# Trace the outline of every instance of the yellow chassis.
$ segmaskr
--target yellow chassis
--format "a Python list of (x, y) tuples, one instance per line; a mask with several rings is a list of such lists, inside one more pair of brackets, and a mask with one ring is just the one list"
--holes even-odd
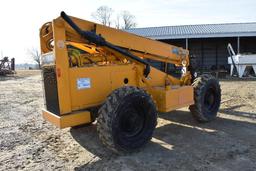
[[(123, 86), (135, 86), (146, 90), (153, 98), (157, 107), (159, 112), (166, 112), (190, 105), (194, 103), (193, 96), (193, 88), (191, 85), (191, 75), (188, 70), (180, 79), (171, 76), (155, 68), (151, 67), (151, 71), (147, 78), (143, 75), (144, 65), (133, 60), (131, 63), (121, 64), (109, 62), (102, 66), (74, 67), (70, 67), (67, 45), (72, 45), (78, 47), (87, 42), (89, 48), (91, 45), (78, 35), (63, 19), (59, 17), (51, 22), (45, 24), (41, 29), (40, 34), (41, 50), (43, 55), (52, 51), (54, 52), (55, 61), (51, 66), (55, 68), (56, 72), (59, 113), (58, 115), (43, 108), (43, 117), (58, 127), (62, 128), (74, 126), (91, 122), (90, 112), (86, 110), (91, 107), (97, 106), (103, 103), (108, 95), (114, 90)], [(177, 66), (182, 66), (187, 67), (189, 64), (188, 51), (184, 49), (153, 40), (138, 36), (94, 23), (72, 17), (72, 20), (84, 30), (94, 30), (108, 41), (119, 47), (125, 48), (135, 55), (141, 58), (145, 58), (155, 60), (166, 63), (171, 63)], [(77, 81), (81, 78), (85, 78), (90, 80), (90, 88), (82, 89), (77, 89)], [(127, 58), (125, 56), (105, 47), (101, 47), (103, 52), (119, 58)], [(124, 83), (124, 79), (128, 79), (129, 83)], [(94, 53), (95, 49), (87, 52)], [(53, 47), (49, 44), (53, 40)]]

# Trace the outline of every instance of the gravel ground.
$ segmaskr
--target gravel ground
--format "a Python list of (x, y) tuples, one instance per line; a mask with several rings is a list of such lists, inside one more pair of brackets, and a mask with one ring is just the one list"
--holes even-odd
[(151, 142), (144, 147), (140, 152), (119, 156), (112, 153), (101, 144), (97, 136), (95, 125), (85, 127), (69, 128), (61, 130), (44, 121), (41, 116), (41, 109), (44, 103), (42, 94), (41, 77), (40, 72), (36, 71), (31, 72), (21, 71), (13, 77), (0, 78), (0, 170), (148, 170), (240, 170), (256, 170), (256, 88), (256, 81), (237, 81), (227, 80), (221, 81), (223, 102), (219, 113), (219, 117), (213, 122), (205, 124), (200, 124), (194, 121), (189, 111), (185, 108), (164, 114), (159, 114), (158, 124)]

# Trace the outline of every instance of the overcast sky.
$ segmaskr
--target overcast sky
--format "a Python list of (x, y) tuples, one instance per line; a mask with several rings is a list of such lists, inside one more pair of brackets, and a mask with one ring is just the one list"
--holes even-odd
[(31, 60), (27, 54), (27, 50), (33, 47), (38, 48), (39, 46), (39, 29), (45, 22), (50, 21), (54, 18), (58, 17), (60, 12), (63, 10), (69, 15), (93, 21), (91, 15), (99, 6), (106, 5), (112, 8), (117, 13), (123, 10), (127, 10), (136, 16), (137, 27), (163, 26), (176, 25), (199, 24), (249, 22), (256, 22), (256, 0), (172, 0), (90, 0), (28, 0), (24, 1), (20, 0), (7, 0), (5, 1), (1, 1), (0, 8), (0, 58), (2, 55), (6, 56), (15, 57), (17, 63), (31, 62)]

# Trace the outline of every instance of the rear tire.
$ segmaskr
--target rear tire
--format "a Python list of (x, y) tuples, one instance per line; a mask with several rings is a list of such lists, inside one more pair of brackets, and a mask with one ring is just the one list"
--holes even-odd
[(197, 121), (202, 122), (209, 122), (215, 119), (220, 106), (221, 98), (221, 91), (219, 83), (217, 79), (211, 75), (204, 74), (195, 79), (192, 85), (193, 85), (194, 89), (194, 105), (191, 105), (189, 108), (192, 114)]
[(105, 102), (99, 110), (99, 116), (97, 122), (97, 128), (100, 140), (109, 148), (115, 152), (119, 153), (122, 152), (132, 152), (137, 150), (146, 144), (152, 137), (153, 132), (156, 126), (157, 120), (157, 113), (155, 105), (151, 97), (144, 90), (134, 87), (129, 86), (125, 86), (118, 89), (112, 92), (112, 94), (108, 96)]

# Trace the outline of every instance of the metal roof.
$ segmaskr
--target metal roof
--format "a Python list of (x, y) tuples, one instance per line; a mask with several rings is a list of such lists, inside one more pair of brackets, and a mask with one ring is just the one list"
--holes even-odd
[(156, 27), (136, 28), (125, 30), (125, 31), (136, 34), (137, 35), (146, 37), (154, 39), (173, 39), (194, 38), (201, 38), (222, 37), (235, 37), (252, 36), (256, 36), (256, 22), (253, 22), (249, 23), (238, 23), (216, 24), (212, 24), (192, 25), (170, 26)]

